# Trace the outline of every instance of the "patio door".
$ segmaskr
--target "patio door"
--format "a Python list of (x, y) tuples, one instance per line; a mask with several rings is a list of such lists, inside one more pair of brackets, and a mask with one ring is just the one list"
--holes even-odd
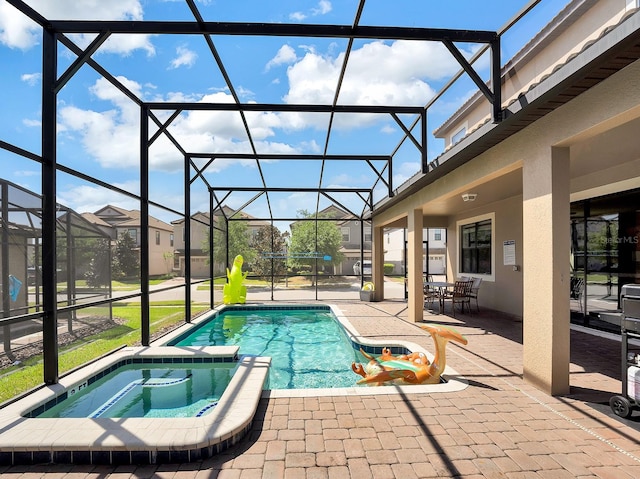
[(571, 307), (572, 317), (582, 317), (589, 321), (596, 321), (606, 314), (619, 311), (620, 307), (619, 295), (623, 284), (640, 283), (640, 189), (589, 199), (571, 204), (571, 253), (570, 258), (572, 275), (571, 282)]

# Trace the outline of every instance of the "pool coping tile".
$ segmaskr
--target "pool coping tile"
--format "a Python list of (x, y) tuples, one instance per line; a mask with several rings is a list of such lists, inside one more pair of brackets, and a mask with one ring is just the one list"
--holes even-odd
[[(222, 450), (220, 444), (226, 441), (231, 445), (242, 438), (252, 423), (268, 373), (271, 359), (266, 357), (244, 357), (239, 359), (237, 369), (215, 408), (207, 415), (190, 418), (40, 418), (24, 417), (25, 413), (79, 385), (86, 383), (86, 378), (111, 367), (121, 361), (135, 357), (142, 358), (167, 357), (183, 358), (188, 357), (237, 357), (237, 347), (194, 347), (127, 347), (61, 379), (58, 384), (46, 387), (24, 397), (0, 410), (0, 452), (5, 458), (7, 453), (11, 453), (11, 463), (36, 463), (44, 458), (60, 461), (67, 457), (72, 461), (72, 451), (77, 452), (84, 460), (93, 456), (80, 453), (98, 453), (102, 451), (109, 453), (108, 463), (134, 463), (148, 451), (150, 461), (163, 451), (169, 452), (168, 457), (180, 450), (187, 452), (189, 457), (202, 457), (202, 449)], [(102, 461), (108, 460), (106, 456), (98, 454)], [(36, 454), (47, 451), (52, 454)], [(119, 451), (127, 454), (115, 454)]]

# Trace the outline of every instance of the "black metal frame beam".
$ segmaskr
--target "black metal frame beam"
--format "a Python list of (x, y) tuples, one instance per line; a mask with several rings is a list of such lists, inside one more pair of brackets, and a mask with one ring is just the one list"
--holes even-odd
[(56, 102), (57, 96), (52, 86), (55, 85), (57, 72), (57, 34), (49, 29), (43, 29), (42, 107), (42, 197), (42, 273), (43, 295), (43, 354), (44, 380), (45, 384), (53, 384), (59, 382), (57, 315), (57, 254), (56, 235), (57, 213), (56, 170), (57, 161), (56, 156), (56, 142), (57, 130), (56, 126), (57, 114)]
[[(257, 192), (247, 205), (265, 194), (271, 222), (287, 218), (274, 218), (268, 193), (285, 192), (302, 192), (317, 193), (316, 211), (322, 195), (339, 206), (361, 222), (361, 235), (366, 209), (373, 210), (373, 193), (379, 184), (385, 184), (389, 196), (393, 196), (392, 161), (401, 144), (408, 139), (420, 152), (423, 172), (428, 172), (426, 111), (431, 102), (424, 106), (340, 105), (339, 99), (354, 40), (397, 40), (442, 42), (462, 67), (461, 72), (469, 76), (492, 105), (493, 121), (502, 120), (500, 81), (500, 32), (473, 30), (359, 25), (366, 0), (359, 0), (353, 23), (348, 25), (223, 22), (206, 22), (200, 14), (194, 0), (185, 0), (195, 21), (72, 21), (46, 19), (22, 0), (6, 1), (43, 28), (42, 135), (42, 157), (0, 141), (0, 147), (40, 163), (42, 171), (42, 210), (44, 377), (45, 383), (55, 383), (58, 379), (56, 272), (56, 173), (61, 171), (125, 195), (139, 199), (141, 214), (141, 341), (145, 346), (150, 342), (149, 281), (149, 206), (156, 206), (184, 217), (186, 230), (190, 229), (191, 184), (199, 178), (208, 189), (210, 196), (211, 232), (215, 228), (213, 212), (221, 205), (216, 194), (223, 191), (222, 201), (228, 198), (231, 192)], [(56, 156), (56, 96), (83, 65), (87, 65), (111, 83), (140, 108), (140, 196), (135, 195), (57, 163)], [(220, 36), (327, 38), (349, 40), (331, 104), (242, 104), (213, 41), (215, 35)], [(233, 103), (206, 103), (144, 102), (91, 57), (113, 34), (180, 35), (199, 35), (204, 38), (233, 98)], [(268, 112), (325, 113), (329, 115), (323, 155), (258, 155), (251, 130), (245, 116), (245, 112)], [(252, 153), (245, 154), (223, 153), (188, 153), (169, 131), (169, 126), (184, 110), (193, 111), (231, 111), (240, 114)], [(391, 155), (328, 155), (335, 114), (390, 114), (403, 131), (404, 137)], [(185, 189), (184, 212), (179, 212), (149, 200), (149, 147), (164, 134), (185, 158), (184, 185)], [(317, 188), (273, 188), (268, 186), (262, 171), (261, 160), (319, 160), (322, 165)], [(262, 184), (260, 188), (236, 187), (212, 187), (204, 174), (213, 161), (221, 158), (255, 160)], [(333, 161), (365, 161), (377, 176), (371, 188), (323, 188), (325, 163)], [(491, 79), (489, 84), (485, 83), (473, 67), (476, 55), (467, 61), (456, 45), (462, 43), (484, 44), (482, 51), (491, 48)], [(359, 216), (334, 199), (333, 193), (349, 193), (357, 195), (365, 206)], [(57, 78), (57, 47), (58, 41), (78, 57)], [(69, 38), (68, 34), (97, 34), (85, 49), (79, 47)], [(174, 110), (167, 120), (161, 121), (153, 114), (154, 110)], [(399, 115), (417, 115), (412, 124), (402, 122)], [(209, 158), (204, 167), (198, 168), (194, 162), (196, 158)], [(186, 265), (186, 289), (190, 287), (190, 265)], [(149, 129), (150, 121), (159, 128), (151, 136)], [(419, 121), (422, 125), (418, 135), (414, 130)], [(213, 234), (209, 234), (210, 247), (213, 252)], [(187, 230), (187, 249), (192, 235)], [(227, 222), (240, 219), (225, 216)], [(375, 165), (376, 160), (384, 162), (384, 166)], [(211, 307), (214, 300), (211, 287)], [(292, 221), (306, 220), (295, 217)], [(211, 278), (214, 270), (211, 262)]]
[(191, 102), (180, 103), (170, 102), (148, 102), (144, 104), (151, 110), (177, 110), (200, 111), (240, 111), (263, 112), (288, 112), (321, 113), (352, 113), (375, 114), (420, 114), (424, 108), (420, 106), (408, 106), (350, 105), (306, 104), (293, 104), (239, 103), (211, 103), (201, 102), (197, 103)]
[(348, 161), (352, 160), (367, 161), (391, 161), (390, 155), (340, 155), (330, 154), (326, 155), (322, 154), (262, 154), (240, 153), (186, 153), (190, 158), (213, 159), (250, 159), (273, 160), (327, 160)]
[[(371, 39), (392, 40), (448, 41), (470, 43), (491, 43), (497, 36), (496, 31), (410, 27), (378, 26), (361, 26), (317, 24), (221, 22), (163, 21), (92, 21), (70, 20), (45, 20), (45, 27), (58, 33), (73, 34), (100, 33), (106, 30), (112, 34), (139, 34), (216, 35), (261, 36)], [(23, 3), (13, 0), (7, 0), (12, 4)]]
[(262, 188), (250, 187), (244, 187), (226, 186), (224, 187), (211, 187), (209, 191), (225, 191), (258, 192), (309, 192), (318, 193), (322, 192), (343, 193), (370, 193), (372, 189), (366, 188), (339, 188), (335, 187), (331, 188), (324, 187), (320, 188), (314, 187), (303, 188), (273, 187)]

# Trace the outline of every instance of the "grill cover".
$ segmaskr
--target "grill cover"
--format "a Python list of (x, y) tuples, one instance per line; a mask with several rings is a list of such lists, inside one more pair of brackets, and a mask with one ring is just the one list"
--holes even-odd
[(640, 284), (627, 284), (622, 286), (621, 293), (621, 299), (623, 318), (623, 328), (627, 330), (627, 331), (640, 332)]

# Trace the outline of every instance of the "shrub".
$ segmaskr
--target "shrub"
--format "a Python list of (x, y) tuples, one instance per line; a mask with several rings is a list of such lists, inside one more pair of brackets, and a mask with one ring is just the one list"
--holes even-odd
[(390, 263), (385, 263), (384, 266), (384, 273), (385, 275), (389, 275), (393, 273), (395, 266), (394, 264)]

